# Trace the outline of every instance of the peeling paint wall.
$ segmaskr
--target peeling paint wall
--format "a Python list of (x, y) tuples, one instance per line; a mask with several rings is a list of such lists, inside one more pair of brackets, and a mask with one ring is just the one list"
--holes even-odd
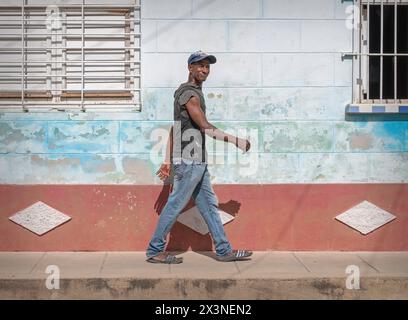
[(191, 52), (200, 49), (215, 54), (218, 60), (204, 86), (208, 118), (223, 130), (234, 132), (252, 129), (257, 133), (251, 154), (243, 156), (234, 149), (210, 143), (208, 147), (211, 159), (221, 160), (225, 163), (211, 164), (210, 172), (214, 183), (227, 184), (315, 183), (408, 182), (408, 121), (345, 121), (345, 105), (351, 101), (352, 83), (351, 60), (341, 60), (341, 52), (352, 51), (352, 31), (346, 28), (346, 7), (351, 3), (338, 0), (176, 0), (143, 0), (142, 15), (142, 84), (143, 104), (141, 113), (0, 113), (0, 184), (160, 184), (160, 180), (154, 176), (163, 155), (150, 152), (162, 141), (156, 134), (165, 132), (170, 127), (173, 114), (173, 93), (176, 87), (187, 79), (187, 58)]

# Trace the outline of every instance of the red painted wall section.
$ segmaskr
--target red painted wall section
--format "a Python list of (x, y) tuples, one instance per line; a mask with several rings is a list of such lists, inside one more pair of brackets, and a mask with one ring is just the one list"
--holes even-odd
[[(357, 251), (408, 251), (408, 184), (289, 184), (287, 185), (215, 185), (214, 189), (219, 199), (220, 208), (236, 217), (233, 221), (225, 225), (226, 232), (234, 248), (246, 248), (256, 250), (294, 250), (327, 251), (334, 250)], [(0, 251), (144, 251), (153, 232), (157, 221), (158, 215), (167, 198), (168, 188), (163, 186), (61, 185), (0, 185)], [(43, 235), (39, 236), (10, 221), (8, 217), (36, 202), (41, 201), (72, 217), (70, 221)], [(365, 199), (395, 215), (396, 219), (366, 236), (334, 219), (339, 214), (349, 209)], [(201, 235), (177, 222), (171, 231), (168, 246), (168, 250), (213, 250), (212, 240), (209, 235)]]

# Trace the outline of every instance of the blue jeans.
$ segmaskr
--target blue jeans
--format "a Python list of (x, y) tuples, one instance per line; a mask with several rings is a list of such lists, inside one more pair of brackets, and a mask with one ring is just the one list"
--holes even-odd
[(218, 200), (212, 188), (209, 174), (206, 163), (195, 163), (189, 164), (182, 162), (179, 164), (175, 164), (173, 168), (174, 172), (174, 178), (173, 189), (165, 206), (159, 217), (156, 229), (147, 249), (146, 256), (151, 257), (158, 255), (165, 250), (166, 238), (178, 216), (192, 197), (207, 225), (212, 237), (217, 255), (224, 255), (228, 254), (232, 251), (231, 246), (225, 234), (223, 225), (219, 216), (218, 209)]

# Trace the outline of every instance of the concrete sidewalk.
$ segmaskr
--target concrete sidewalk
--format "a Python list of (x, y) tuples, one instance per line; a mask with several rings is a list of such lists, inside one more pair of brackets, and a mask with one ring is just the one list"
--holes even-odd
[[(184, 257), (184, 263), (177, 265), (151, 264), (146, 262), (144, 252), (0, 252), (0, 299), (7, 299), (408, 299), (408, 252), (255, 252), (251, 260), (225, 263), (214, 260), (211, 252), (186, 252), (179, 255)], [(60, 274), (59, 289), (49, 289), (46, 284), (57, 285), (56, 281), (46, 277), (57, 276), (56, 269)], [(359, 289), (351, 287), (358, 287), (357, 275), (359, 274)], [(47, 274), (47, 267), (51, 268)]]

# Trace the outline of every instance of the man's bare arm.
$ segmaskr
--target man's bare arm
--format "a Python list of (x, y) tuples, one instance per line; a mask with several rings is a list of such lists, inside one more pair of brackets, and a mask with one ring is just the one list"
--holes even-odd
[(216, 127), (209, 122), (206, 117), (200, 106), (200, 101), (197, 97), (193, 97), (187, 102), (186, 106), (189, 114), (193, 121), (199, 126), (201, 131), (215, 139), (220, 140), (227, 142), (232, 143), (239, 148), (246, 152), (250, 149), (250, 145), (249, 141), (245, 139), (241, 139), (232, 135), (228, 134), (221, 130)]
[(170, 130), (166, 147), (166, 154), (164, 163), (169, 164), (171, 163), (171, 157), (173, 150), (173, 125)]
[(161, 180), (165, 180), (170, 174), (171, 166), (171, 158), (173, 150), (173, 126), (172, 126), (169, 134), (167, 143), (166, 148), (165, 160), (156, 173)]

